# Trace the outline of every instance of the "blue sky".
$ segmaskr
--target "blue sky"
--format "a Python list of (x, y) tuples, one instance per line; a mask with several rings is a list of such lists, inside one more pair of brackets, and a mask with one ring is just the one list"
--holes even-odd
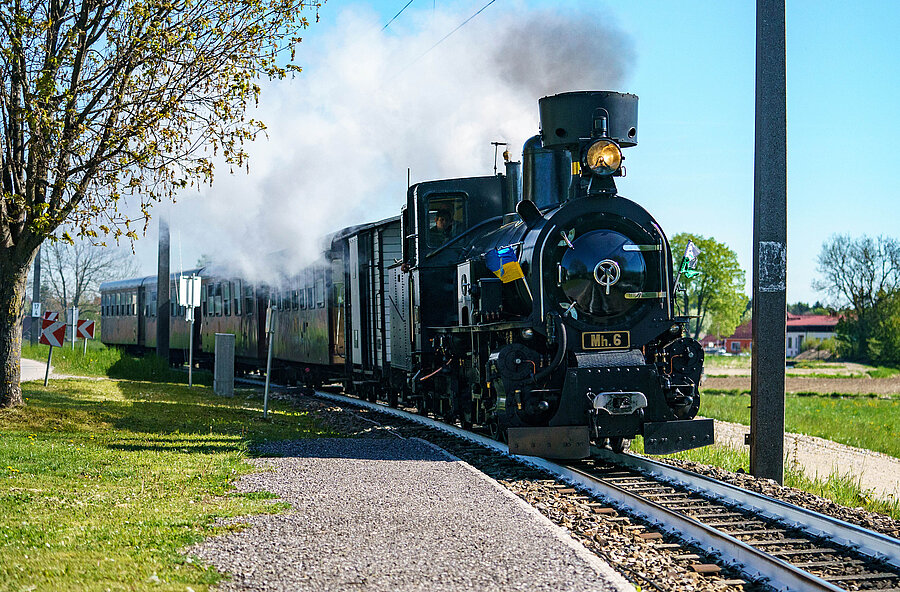
[[(688, 2), (636, 1), (623, 3), (497, 0), (458, 32), (422, 57), (426, 50), (485, 4), (488, 0), (416, 0), (384, 31), (379, 30), (408, 0), (330, 1), (321, 11), (321, 21), (306, 32), (299, 59), (306, 69), (296, 81), (264, 90), (262, 112), (269, 115), (270, 139), (253, 150), (249, 176), (219, 174), (215, 186), (165, 208), (173, 220), (173, 268), (192, 264), (201, 253), (220, 252), (221, 236), (231, 236), (235, 245), (263, 225), (266, 237), (296, 237), (309, 250), (312, 239), (299, 237), (396, 213), (402, 203), (408, 165), (414, 182), (436, 176), (490, 174), (493, 164), (492, 140), (509, 140), (517, 158), (523, 141), (537, 131), (537, 96), (520, 72), (505, 80), (507, 69), (539, 62), (541, 53), (554, 57), (531, 77), (546, 77), (533, 87), (558, 92), (583, 89), (586, 82), (639, 95), (639, 146), (626, 151), (628, 175), (618, 183), (620, 193), (641, 203), (655, 215), (670, 236), (683, 231), (712, 236), (733, 248), (746, 272), (750, 292), (753, 187), (755, 3), (747, 1)], [(809, 1), (787, 3), (788, 147), (788, 301), (814, 301), (823, 297), (811, 288), (821, 243), (833, 233), (900, 236), (893, 207), (900, 183), (897, 161), (900, 141), (900, 2), (859, 2)], [(565, 23), (595, 38), (571, 45), (571, 54), (553, 52)], [(137, 245), (142, 268), (152, 274), (156, 232), (152, 229)], [(355, 149), (367, 165), (347, 166), (342, 163)], [(539, 23), (554, 21), (558, 28), (542, 32)], [(296, 218), (304, 232), (283, 222)], [(262, 241), (266, 249), (286, 245)]]

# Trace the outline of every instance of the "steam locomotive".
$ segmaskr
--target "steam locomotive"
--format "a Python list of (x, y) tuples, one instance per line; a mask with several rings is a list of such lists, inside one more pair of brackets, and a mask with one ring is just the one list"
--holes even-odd
[[(587, 457), (591, 443), (622, 451), (630, 438), (643, 434), (645, 453), (664, 454), (713, 443), (712, 420), (696, 419), (704, 353), (698, 342), (683, 335), (688, 319), (674, 314), (677, 276), (668, 239), (645, 208), (617, 194), (615, 178), (624, 175), (622, 149), (637, 145), (637, 96), (615, 92), (585, 91), (548, 96), (539, 100), (541, 132), (525, 143), (522, 163), (506, 161), (504, 173), (493, 176), (428, 181), (410, 186), (399, 216), (345, 229), (328, 238), (321, 263), (272, 285), (254, 285), (241, 279), (204, 275), (195, 339), (196, 359), (209, 362), (216, 331), (236, 334), (236, 361), (242, 370), (266, 368), (265, 316), (277, 310), (272, 353), (280, 379), (316, 386), (340, 380), (346, 392), (395, 405), (403, 403), (467, 426), (480, 425), (508, 443), (512, 452), (554, 458)], [(155, 280), (148, 278), (103, 284), (103, 340), (112, 345), (151, 347), (149, 324), (154, 322)], [(185, 325), (173, 307), (173, 348), (185, 340)]]

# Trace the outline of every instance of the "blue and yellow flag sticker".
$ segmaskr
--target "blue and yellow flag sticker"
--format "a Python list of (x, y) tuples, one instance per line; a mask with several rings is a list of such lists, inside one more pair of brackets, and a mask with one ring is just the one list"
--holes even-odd
[(518, 261), (518, 257), (513, 247), (508, 246), (497, 249), (491, 249), (485, 253), (485, 259), (486, 265), (490, 271), (494, 273), (503, 283), (507, 283), (524, 278), (524, 273)]

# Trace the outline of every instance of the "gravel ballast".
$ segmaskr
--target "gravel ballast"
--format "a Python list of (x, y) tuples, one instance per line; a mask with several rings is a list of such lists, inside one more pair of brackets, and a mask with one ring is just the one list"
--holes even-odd
[(248, 528), (208, 540), (188, 551), (232, 576), (220, 589), (233, 590), (635, 590), (620, 575), (521, 499), (468, 465), (423, 441), (392, 438), (371, 438), (307, 440), (276, 445), (265, 452), (284, 456), (252, 460), (263, 470), (238, 480), (237, 489), (244, 492), (271, 491), (293, 507), (285, 513), (244, 518)]

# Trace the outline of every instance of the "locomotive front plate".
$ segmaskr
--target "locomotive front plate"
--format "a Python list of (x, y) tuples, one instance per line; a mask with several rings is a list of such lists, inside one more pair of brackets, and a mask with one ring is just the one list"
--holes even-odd
[(605, 332), (586, 332), (582, 334), (582, 349), (587, 350), (627, 349), (630, 347), (630, 331), (609, 331)]

